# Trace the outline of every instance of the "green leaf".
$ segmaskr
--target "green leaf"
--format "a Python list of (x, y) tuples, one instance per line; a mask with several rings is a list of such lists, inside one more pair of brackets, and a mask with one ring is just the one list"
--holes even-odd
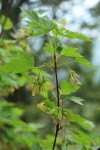
[(60, 86), (61, 88), (61, 90), (62, 94), (67, 95), (68, 95), (73, 92), (77, 91), (79, 88), (80, 87), (76, 85), (72, 85), (65, 80), (63, 80)]
[(70, 96), (67, 98), (74, 102), (78, 104), (83, 105), (82, 101), (84, 101), (84, 100), (78, 97), (72, 96)]
[(67, 47), (65, 48), (61, 51), (61, 53), (62, 55), (72, 57), (83, 57), (79, 54), (81, 53), (76, 52), (77, 48), (71, 47)]
[(23, 72), (22, 75), (26, 78), (29, 83), (32, 83), (33, 81), (32, 77), (30, 76), (28, 72)]
[(36, 10), (37, 14), (41, 14), (40, 15), (45, 13), (46, 11), (47, 10), (39, 9), (37, 12)]
[(49, 78), (51, 77), (51, 75), (44, 71), (40, 69), (34, 67), (32, 70), (33, 73), (37, 75), (40, 75), (41, 71), (43, 75)]
[(4, 39), (0, 39), (0, 46), (3, 46), (5, 43)]
[(67, 119), (69, 118), (69, 121), (79, 124), (80, 126), (88, 130), (90, 130), (94, 128), (95, 127), (93, 123), (83, 118), (79, 115), (73, 113), (72, 110), (68, 109), (64, 109), (65, 113), (64, 115), (68, 118)]
[(10, 102), (9, 103), (3, 99), (0, 99), (0, 108), (3, 107), (10, 107), (14, 106), (14, 104)]
[(36, 12), (34, 11), (28, 10), (21, 8), (22, 12), (27, 16), (29, 20), (35, 23), (36, 23), (37, 26), (38, 22), (40, 22), (40, 20)]
[(92, 123), (90, 125), (89, 121), (88, 121), (80, 116), (81, 115), (73, 114), (71, 119), (69, 120), (76, 123), (85, 128), (89, 130), (92, 130), (90, 129), (94, 127)]
[(6, 21), (4, 26), (3, 27), (4, 30), (8, 30), (12, 28), (13, 26), (13, 25), (11, 20), (8, 16), (7, 19), (6, 18), (6, 16), (2, 15), (1, 18), (1, 20), (2, 24), (3, 24), (5, 20), (6, 19)]
[(44, 49), (45, 50), (50, 53), (53, 54), (54, 54), (54, 50), (52, 45), (47, 43), (46, 42)]
[(24, 52), (19, 51), (17, 55), (17, 58), (9, 60), (11, 61), (5, 64), (0, 66), (0, 70), (5, 72), (18, 73), (24, 72), (33, 68), (34, 61), (33, 57), (32, 57), (28, 55)]
[(54, 113), (55, 109), (56, 106), (55, 106), (54, 102), (50, 101), (52, 100), (47, 99), (45, 100), (42, 102), (41, 102), (38, 104), (37, 105), (38, 108), (47, 113), (50, 114)]
[(88, 67), (96, 69), (95, 68), (95, 67), (91, 65), (89, 61), (83, 57), (81, 58), (78, 57), (74, 60), (77, 62), (83, 65)]
[(41, 17), (38, 16), (36, 12), (28, 10), (22, 9), (22, 10), (27, 17), (28, 17), (29, 21), (27, 21), (29, 28), (30, 26), (29, 30), (29, 34), (32, 34), (34, 36), (45, 34), (49, 32), (53, 29), (57, 27), (56, 26), (47, 16)]
[(21, 116), (23, 114), (23, 110), (19, 108), (15, 107), (13, 108), (11, 109), (13, 110), (11, 110), (13, 114), (18, 115), (16, 116)]
[(44, 103), (51, 109), (55, 108), (55, 105), (51, 100), (47, 99), (48, 100), (44, 100)]
[(24, 50), (23, 49), (21, 46), (12, 44), (8, 44), (10, 45), (7, 45), (7, 49), (11, 51), (16, 51), (16, 52)]
[(46, 80), (44, 87), (45, 85), (45, 90), (48, 90), (46, 91), (54, 89), (55, 86), (54, 85), (49, 79), (47, 82)]
[(65, 28), (59, 28), (61, 29), (57, 29), (58, 33), (63, 36), (67, 37), (71, 39), (75, 39), (76, 38), (81, 40), (90, 41), (92, 41), (85, 35), (77, 32), (73, 32), (69, 30), (63, 29)]
[[(75, 132), (75, 133), (72, 133), (72, 137), (74, 138), (76, 142), (82, 144), (82, 145), (91, 145), (91, 141), (89, 135), (87, 134), (78, 128), (77, 128), (74, 126), (71, 127), (72, 130)], [(76, 134), (75, 134), (76, 133)]]

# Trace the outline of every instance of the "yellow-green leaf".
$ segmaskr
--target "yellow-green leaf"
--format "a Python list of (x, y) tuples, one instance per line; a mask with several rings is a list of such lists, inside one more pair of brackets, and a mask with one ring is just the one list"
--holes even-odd
[(73, 85), (69, 83), (65, 80), (63, 80), (60, 86), (61, 88), (61, 93), (65, 95), (69, 95), (69, 94), (78, 90), (79, 88), (79, 86), (77, 85)]
[(64, 48), (61, 52), (62, 55), (72, 57), (81, 57), (83, 56), (79, 54), (81, 53), (76, 52), (77, 48), (71, 47), (68, 47)]
[(37, 13), (33, 11), (29, 10), (22, 9), (23, 13), (28, 17), (29, 21), (26, 21), (28, 25), (29, 33), (30, 34), (34, 36), (45, 34), (46, 34), (52, 30), (52, 29), (56, 28), (55, 22), (54, 24), (47, 16), (39, 17)]
[[(4, 22), (5, 21), (5, 23), (3, 27), (4, 30), (8, 30), (11, 29), (13, 26), (11, 19), (8, 16), (7, 19), (6, 19), (6, 16), (3, 15), (1, 16), (1, 21), (3, 25)], [(6, 21), (5, 20), (6, 20)]]
[(50, 53), (53, 54), (54, 54), (54, 50), (52, 45), (47, 43), (46, 42), (44, 49), (45, 50)]
[(6, 64), (0, 66), (0, 70), (5, 72), (18, 73), (24, 72), (33, 68), (34, 62), (34, 61), (33, 57), (30, 56), (24, 52), (20, 51), (19, 51), (17, 55), (17, 58), (13, 59), (15, 58), (11, 59), (8, 63), (4, 63)]

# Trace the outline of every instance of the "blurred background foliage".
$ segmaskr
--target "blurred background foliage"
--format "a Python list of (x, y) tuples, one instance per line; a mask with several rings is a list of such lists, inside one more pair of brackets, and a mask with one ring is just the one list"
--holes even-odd
[[(9, 61), (9, 59), (16, 56), (17, 51), (22, 50), (34, 56), (35, 62), (35, 66), (41, 65), (42, 63), (47, 62), (52, 59), (50, 54), (46, 53), (43, 49), (44, 44), (47, 40), (46, 36), (37, 37), (29, 38), (25, 37), (22, 27), (25, 25), (25, 17), (21, 13), (20, 7), (28, 9), (36, 10), (40, 9), (41, 14), (43, 9), (45, 13), (52, 19), (57, 20), (64, 26), (68, 29), (74, 31), (78, 31), (87, 35), (94, 41), (92, 42), (82, 42), (78, 40), (63, 40), (64, 45), (73, 46), (78, 46), (79, 50), (96, 68), (95, 70), (89, 69), (85, 67), (81, 66), (74, 65), (70, 66), (79, 74), (82, 85), (79, 91), (75, 95), (80, 97), (85, 100), (83, 107), (79, 107), (71, 102), (68, 102), (66, 107), (72, 108), (73, 110), (89, 120), (93, 121), (96, 127), (93, 132), (95, 137), (100, 133), (100, 53), (99, 49), (100, 45), (100, 38), (99, 34), (100, 30), (100, 4), (99, 0), (61, 0), (1, 0), (0, 3), (0, 64), (2, 64)], [(50, 145), (49, 140), (53, 141), (53, 136), (50, 134), (54, 131), (53, 127), (53, 123), (50, 117), (37, 109), (36, 104), (42, 100), (40, 99), (44, 99), (44, 96), (38, 96), (32, 97), (31, 89), (28, 84), (29, 75), (11, 74), (10, 73), (6, 74), (0, 72), (0, 150), (7, 150), (11, 149), (16, 150), (25, 150), (30, 149), (30, 145), (34, 149), (41, 150), (42, 145)], [(60, 81), (65, 78), (65, 80), (68, 76), (68, 71), (64, 68), (59, 68), (58, 75)], [(44, 68), (46, 72), (52, 81), (54, 81), (54, 75), (50, 69), (51, 68)], [(36, 75), (41, 71), (39, 69), (33, 70), (33, 74)], [(62, 47), (59, 47), (58, 51), (61, 51)], [(41, 138), (46, 138), (46, 142)], [(37, 143), (41, 145), (41, 146), (38, 146)]]

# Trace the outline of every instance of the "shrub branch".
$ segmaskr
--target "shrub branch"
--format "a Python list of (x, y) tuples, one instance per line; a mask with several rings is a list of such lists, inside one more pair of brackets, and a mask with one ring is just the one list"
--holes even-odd
[[(57, 64), (56, 53), (54, 51), (54, 68), (56, 80), (56, 84), (57, 98), (57, 107), (60, 107), (60, 100), (59, 89), (58, 76), (57, 72), (58, 68), (57, 70)], [(57, 123), (56, 128), (55, 136), (52, 150), (54, 150), (56, 145), (57, 136), (58, 136), (59, 127), (59, 123)]]

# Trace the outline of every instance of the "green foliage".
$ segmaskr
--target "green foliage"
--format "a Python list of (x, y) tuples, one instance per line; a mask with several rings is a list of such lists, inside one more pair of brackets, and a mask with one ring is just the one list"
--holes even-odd
[(78, 97), (73, 96), (69, 96), (68, 99), (78, 104), (83, 105), (83, 103), (82, 103), (84, 100)]
[(10, 95), (8, 94), (12, 94), (15, 90), (15, 89), (19, 89), (18, 88), (23, 86), (24, 85), (26, 81), (25, 78), (17, 76), (16, 74), (7, 73), (3, 73), (3, 71), (0, 75), (0, 94), (1, 98), (3, 95), (4, 97)]
[(93, 68), (95, 67), (91, 65), (89, 61), (88, 63), (88, 60), (82, 57), (83, 58), (78, 58), (78, 57), (74, 60), (77, 62), (85, 66), (92, 68)]
[(54, 52), (54, 50), (52, 44), (47, 44), (46, 42), (44, 49), (45, 50), (50, 53), (53, 54)]
[[(1, 148), (3, 143), (6, 139), (7, 144), (8, 142), (9, 144), (8, 148), (12, 148), (13, 149), (15, 144), (20, 144), (20, 148), (24, 146), (28, 147), (31, 148), (34, 140), (35, 138), (35, 134), (39, 131), (37, 130), (43, 126), (41, 125), (40, 125), (32, 123), (26, 124), (28, 123), (23, 122), (20, 118), (22, 116), (23, 112), (23, 110), (17, 107), (15, 107), (13, 103), (7, 102), (6, 101), (1, 99), (0, 102), (0, 141), (2, 141), (1, 146)], [(23, 144), (24, 142), (24, 145)]]
[(8, 63), (1, 66), (0, 65), (0, 70), (5, 72), (20, 73), (24, 72), (33, 68), (33, 66), (34, 62), (33, 57), (31, 57), (23, 52), (19, 51), (18, 50), (17, 58), (9, 60), (11, 61), (9, 62)]
[[(1, 59), (0, 74), (1, 72), (0, 79), (1, 79), (0, 84), (2, 88), (0, 88), (1, 95), (5, 85), (9, 89), (10, 87), (13, 93), (15, 89), (27, 84), (27, 89), (32, 89), (32, 96), (36, 96), (40, 94), (41, 96), (41, 102), (37, 103), (37, 107), (52, 117), (54, 125), (56, 126), (56, 130), (55, 139), (59, 131), (65, 130), (64, 135), (56, 141), (54, 146), (54, 138), (52, 135), (47, 135), (43, 140), (40, 135), (38, 137), (38, 128), (44, 127), (37, 124), (31, 123), (26, 123), (20, 119), (21, 115), (23, 114), (23, 110), (14, 106), (13, 104), (5, 101), (0, 101), (0, 125), (2, 141), (7, 140), (10, 144), (13, 138), (14, 143), (21, 145), (21, 148), (27, 147), (30, 149), (42, 150), (51, 149), (53, 150), (61, 147), (63, 150), (70, 149), (74, 146), (79, 150), (85, 150), (93, 149), (95, 145), (98, 143), (98, 139), (95, 139), (95, 143), (97, 143), (93, 145), (93, 138), (92, 141), (88, 133), (90, 133), (94, 128), (94, 124), (86, 119), (75, 113), (71, 109), (66, 108), (65, 103), (69, 102), (68, 99), (82, 106), (84, 100), (78, 97), (71, 96), (72, 93), (77, 92), (81, 83), (79, 79), (79, 76), (70, 66), (71, 61), (67, 63), (66, 60), (64, 63), (67, 67), (69, 75), (68, 79), (63, 80), (60, 84), (58, 78), (58, 71), (59, 67), (58, 62), (61, 56), (62, 58), (66, 56), (70, 61), (70, 57), (74, 57), (75, 61), (73, 62), (81, 64), (91, 68), (95, 68), (76, 50), (79, 48), (73, 47), (64, 47), (63, 43), (59, 37), (61, 36), (64, 38), (66, 37), (71, 39), (75, 39), (75, 38), (87, 41), (91, 41), (87, 36), (80, 33), (70, 31), (64, 28), (59, 28), (57, 24), (52, 21), (46, 16), (42, 17), (38, 15), (40, 13), (34, 11), (22, 9), (23, 13), (28, 17), (28, 21), (26, 21), (27, 25), (20, 36), (15, 38), (17, 40), (6, 40), (0, 39), (0, 47), (1, 45), (0, 52)], [(23, 39), (30, 36), (30, 35), (35, 36), (40, 36), (44, 34), (47, 36), (47, 40), (48, 40), (43, 49), (47, 52), (51, 53), (51, 55), (54, 59), (39, 66), (34, 67), (34, 58), (27, 54), (28, 45), (26, 43)], [(54, 70), (56, 80), (53, 84), (50, 79), (51, 75), (45, 71), (44, 67), (50, 67), (53, 72)], [(9, 19), (8, 19), (5, 25), (7, 26), (5, 30), (11, 29), (11, 23)], [(67, 95), (68, 100), (64, 101)], [(4, 129), (7, 136), (3, 133)], [(58, 52), (59, 46), (60, 48), (59, 54)], [(4, 52), (5, 48), (8, 51)], [(61, 63), (60, 66), (64, 64)], [(9, 91), (6, 93), (9, 94)], [(13, 50), (13, 54), (11, 53)], [(5, 131), (6, 125), (7, 127)]]
[(73, 113), (72, 110), (68, 109), (64, 109), (63, 112), (64, 110), (64, 115), (68, 120), (69, 118), (69, 121), (73, 122), (79, 125), (85, 129), (90, 130), (93, 128), (94, 128), (94, 124), (91, 122), (83, 118), (79, 115)]
[(60, 86), (61, 88), (61, 94), (68, 95), (73, 92), (77, 91), (79, 88), (79, 86), (77, 85), (73, 85), (70, 83), (69, 83), (65, 80), (63, 80)]
[(67, 47), (65, 48), (61, 51), (61, 53), (62, 55), (70, 57), (83, 57), (79, 54), (81, 53), (76, 52), (77, 48), (71, 47)]
[[(8, 17), (6, 18), (6, 16), (2, 15), (0, 21), (2, 24), (5, 22), (5, 25), (3, 27), (4, 30), (10, 30), (13, 26), (13, 25), (10, 18)], [(6, 20), (6, 23), (5, 21)]]
[(34, 36), (45, 34), (52, 30), (52, 29), (56, 28), (56, 25), (50, 20), (49, 19), (47, 16), (41, 17), (38, 16), (36, 12), (23, 9), (22, 10), (27, 17), (28, 17), (29, 21), (27, 21), (28, 25), (30, 28), (29, 33)]
[(58, 33), (63, 36), (67, 37), (71, 39), (75, 39), (75, 38), (86, 41), (92, 41), (85, 35), (77, 32), (73, 32), (69, 30), (67, 30), (64, 28), (59, 28), (61, 29), (57, 29), (59, 30)]
[(3, 46), (5, 43), (3, 39), (0, 39), (0, 46)]

